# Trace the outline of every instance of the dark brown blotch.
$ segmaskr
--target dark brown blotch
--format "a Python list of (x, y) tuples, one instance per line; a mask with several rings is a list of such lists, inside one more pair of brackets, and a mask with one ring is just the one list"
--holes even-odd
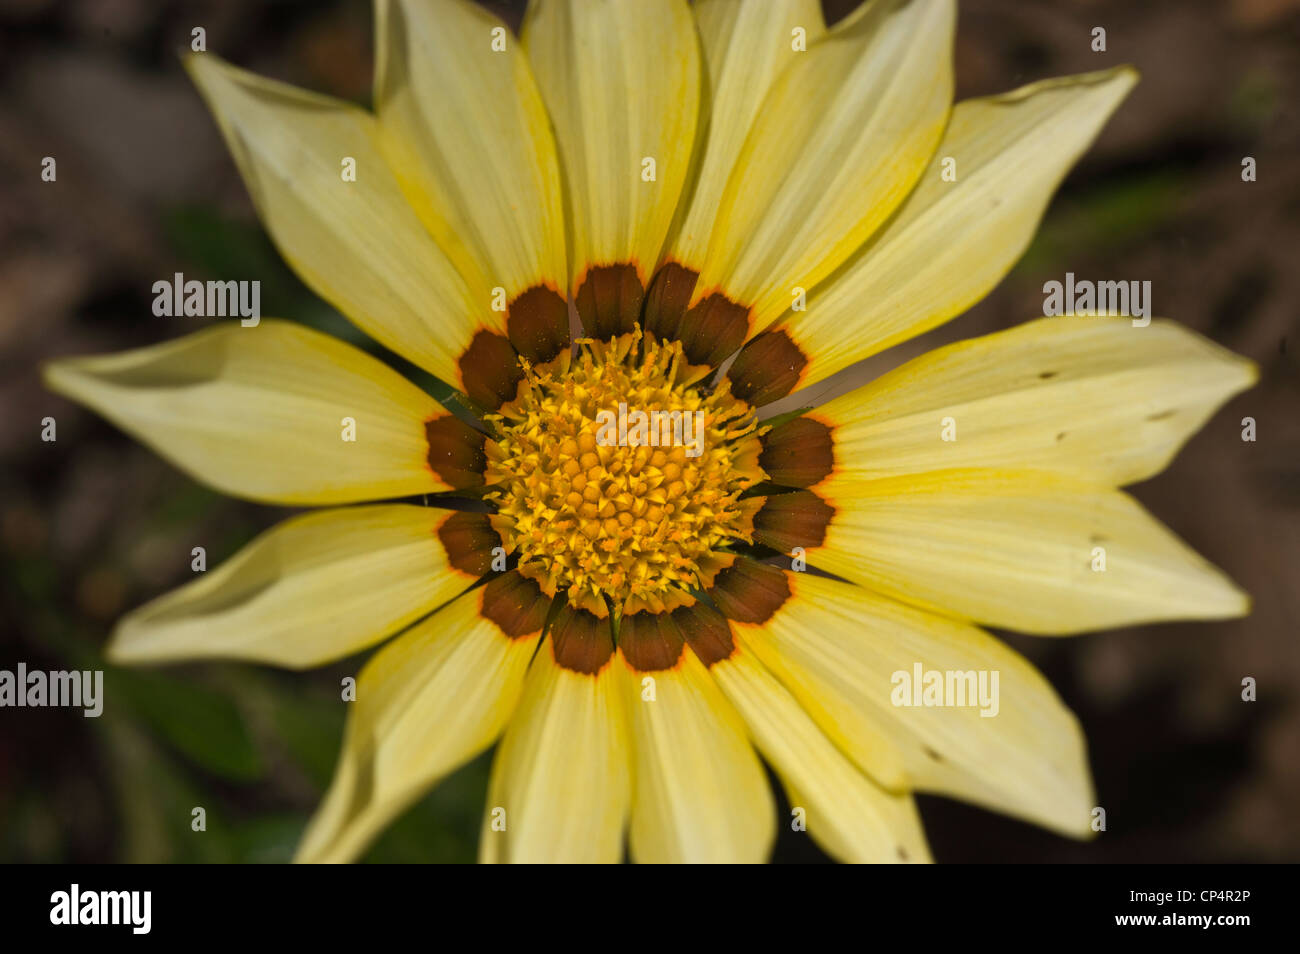
[(831, 473), (834, 467), (832, 428), (821, 422), (807, 417), (800, 417), (778, 425), (761, 438), (763, 449), (758, 462), (774, 483), (805, 489), (818, 483)]
[(509, 303), (507, 319), (507, 333), (510, 343), (519, 354), (538, 364), (551, 361), (568, 346), (570, 339), (568, 306), (564, 298), (551, 288), (539, 284), (526, 290)]
[(704, 298), (688, 311), (681, 321), (677, 336), (688, 359), (694, 364), (717, 365), (741, 347), (748, 333), (750, 322), (750, 310), (716, 291)]
[(787, 331), (781, 329), (759, 334), (741, 350), (728, 372), (732, 393), (756, 408), (784, 397), (796, 387), (809, 359), (794, 342)]
[(630, 666), (641, 672), (652, 672), (672, 669), (677, 665), (685, 644), (684, 638), (670, 614), (646, 611), (625, 616), (620, 620), (618, 647)]
[(543, 627), (552, 600), (542, 593), (536, 582), (525, 577), (515, 569), (490, 579), (481, 592), (480, 615), (496, 624), (508, 638), (515, 639), (539, 633)]
[(698, 277), (698, 272), (674, 262), (666, 262), (656, 273), (646, 294), (642, 323), (646, 331), (661, 339), (672, 340), (677, 338), (681, 321), (689, 305)]
[(644, 295), (644, 290), (635, 267), (629, 263), (590, 267), (575, 297), (575, 307), (585, 332), (588, 336), (604, 340), (633, 331), (640, 318)]
[(754, 539), (787, 555), (796, 547), (807, 549), (819, 547), (824, 543), (826, 530), (836, 510), (813, 491), (801, 490), (768, 496), (765, 503), (754, 518)]
[(700, 601), (693, 605), (680, 607), (672, 612), (672, 619), (695, 654), (707, 667), (730, 657), (735, 652), (735, 641), (727, 620), (716, 610)]
[(718, 291), (708, 295), (693, 307), (688, 307), (698, 280), (698, 273), (675, 262), (668, 262), (658, 270), (647, 293), (642, 322), (646, 331), (663, 340), (679, 340), (689, 363), (697, 365), (718, 365), (742, 345), (748, 333), (750, 321), (749, 309)]
[(768, 621), (792, 595), (786, 572), (778, 567), (759, 563), (746, 557), (738, 557), (731, 566), (719, 572), (708, 595), (725, 617), (739, 622), (759, 624)]
[(501, 538), (492, 527), (485, 513), (453, 512), (439, 526), (437, 533), (452, 567), (477, 579), (490, 570), (493, 558), (493, 549), (502, 546)]
[(428, 445), (428, 465), (436, 476), (453, 489), (461, 489), (482, 485), (484, 481), (483, 475), (486, 465), (485, 446), (485, 435), (449, 413), (432, 419), (425, 423), (426, 438)]
[(553, 655), (557, 664), (571, 671), (588, 675), (595, 675), (607, 664), (614, 651), (614, 645), (610, 629), (610, 621), (600, 619), (586, 610), (574, 608), (565, 601), (551, 626), (551, 636)]
[(462, 388), (477, 405), (487, 411), (494, 411), (504, 403), (515, 398), (518, 384), (524, 375), (514, 348), (505, 336), (480, 329), (458, 361)]

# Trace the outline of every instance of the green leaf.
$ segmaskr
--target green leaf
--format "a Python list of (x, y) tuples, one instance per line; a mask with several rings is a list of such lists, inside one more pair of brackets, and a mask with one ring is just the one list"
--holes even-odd
[(239, 781), (258, 779), (263, 773), (263, 766), (238, 709), (225, 694), (164, 674), (111, 668), (105, 672), (105, 694), (109, 700), (122, 700), (129, 709), (179, 752), (203, 768), (221, 777)]

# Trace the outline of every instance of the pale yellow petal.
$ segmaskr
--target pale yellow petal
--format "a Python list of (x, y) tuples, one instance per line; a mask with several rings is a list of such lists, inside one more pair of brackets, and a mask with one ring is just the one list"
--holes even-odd
[(744, 724), (692, 650), (686, 648), (675, 669), (644, 673), (635, 671), (619, 658), (618, 667), (631, 728), (634, 786), (629, 841), (632, 858), (641, 863), (757, 863), (766, 860), (773, 844), (775, 807), (768, 781), (746, 734)]
[(356, 859), (383, 828), (438, 780), (488, 747), (498, 737), (515, 707), (540, 631), (510, 639), (496, 624), (480, 615), (484, 587), (466, 594), (385, 646), (368, 662), (358, 678), (340, 760), (331, 787), (303, 837), (295, 859), (300, 862), (341, 862)]
[(889, 477), (938, 469), (982, 467), (1051, 470), (1109, 485), (1124, 485), (1157, 474), (1224, 401), (1253, 384), (1258, 372), (1252, 363), (1175, 324), (1161, 321), (1135, 327), (1128, 318), (1046, 318), (932, 351), (814, 411), (814, 417), (832, 426), (837, 475), (855, 479)]
[(493, 767), (480, 843), (481, 862), (569, 863), (614, 863), (622, 858), (624, 831), (631, 799), (630, 738), (615, 674), (610, 664), (593, 676), (561, 668), (554, 660), (550, 638), (531, 665), (520, 706), (498, 750)]
[(697, 168), (692, 191), (677, 213), (687, 213), (673, 236), (666, 257), (698, 271), (704, 259), (724, 190), (766, 95), (778, 76), (799, 56), (806, 55), (807, 45), (824, 35), (825, 28), (819, 0), (768, 0), (756, 3), (739, 0), (700, 0), (693, 8), (708, 70), (709, 92), (706, 102), (707, 126), (695, 161)]
[(916, 183), (940, 139), (952, 100), (952, 40), (955, 17), (954, 0), (914, 0), (908, 3), (870, 3), (797, 56), (766, 97), (722, 198), (706, 261), (694, 292), (696, 301), (719, 289), (734, 301), (753, 309), (754, 327), (761, 328), (790, 307), (795, 287), (810, 289), (827, 276), (888, 218)]
[(801, 385), (809, 385), (844, 367), (945, 322), (978, 302), (998, 283), (1025, 251), (1056, 188), (1136, 82), (1137, 74), (1129, 67), (1041, 82), (1002, 95), (959, 102), (925, 173), (894, 219), (857, 252), (836, 275), (810, 294), (805, 311), (787, 313), (782, 324), (811, 361)]
[(1161, 620), (1234, 618), (1248, 612), (1249, 600), (1237, 587), (1124, 493), (1045, 472), (970, 470), (949, 470), (876, 480), (831, 477), (817, 488), (835, 509), (823, 546), (806, 551), (808, 563), (897, 598), (945, 614), (1029, 633), (1060, 635)]
[(553, 122), (569, 204), (572, 289), (576, 291), (590, 265), (633, 263), (643, 286), (648, 282), (671, 221), (689, 166), (696, 133), (700, 81), (698, 42), (691, 14), (684, 0), (541, 0), (530, 7), (521, 32), (537, 81)]
[[(1083, 737), (1077, 721), (1043, 677), (1021, 657), (978, 628), (912, 608), (847, 583), (803, 573), (792, 575), (793, 597), (765, 624), (735, 624), (743, 646), (752, 651), (831, 737), (864, 724), (891, 737), (906, 765), (908, 788), (956, 797), (1076, 837), (1088, 836), (1094, 800)], [(973, 674), (975, 688), (970, 695), (943, 699), (967, 704), (929, 707), (902, 704), (913, 697), (897, 694), (901, 672), (910, 677), (918, 665), (926, 672)], [(774, 691), (752, 688), (755, 717), (773, 721), (788, 707)], [(789, 738), (785, 758), (811, 757), (811, 750)], [(977, 704), (979, 672), (985, 672), (986, 704)], [(819, 791), (801, 776), (792, 781), (805, 792)], [(833, 802), (833, 789), (823, 796)], [(991, 674), (997, 672), (996, 693)]]
[(459, 382), (457, 360), (479, 327), (501, 327), (500, 315), (491, 310), (490, 289), (469, 285), (430, 236), (407, 201), (380, 150), (375, 118), (356, 106), (265, 79), (227, 64), (211, 53), (189, 55), (185, 63), (218, 122), (260, 216), (283, 256), (304, 282), (376, 340), (448, 382)]
[(378, 360), (334, 338), (288, 322), (264, 320), (254, 328), (225, 324), (162, 344), (112, 355), (61, 359), (44, 368), (48, 388), (88, 406), (203, 483), (229, 494), (261, 501), (291, 504), (333, 504), (449, 490), (429, 469), (425, 422), (443, 412), (433, 399)]
[(409, 505), (378, 505), (313, 512), (286, 520), (259, 536), (219, 567), (197, 575), (196, 579), (125, 616), (117, 625), (108, 656), (117, 663), (150, 663), (214, 657), (252, 660), (295, 668), (316, 666), (366, 648), (438, 607), (473, 582), (449, 568), (446, 553), (436, 534), (448, 511)]
[(761, 753), (782, 779), (793, 811), (816, 843), (838, 860), (856, 863), (928, 862), (931, 858), (912, 796), (886, 792), (859, 769), (832, 743), (788, 690), (754, 656), (743, 640), (731, 656), (709, 668), (712, 676), (740, 712)]
[(380, 0), (376, 4), (376, 66), (375, 99), (382, 148), (414, 209), (462, 273), (477, 276), (476, 284), (504, 288), (508, 300), (531, 286), (545, 283), (563, 291), (566, 280), (564, 215), (558, 164), (549, 121), (522, 47), (496, 16), (470, 0)]

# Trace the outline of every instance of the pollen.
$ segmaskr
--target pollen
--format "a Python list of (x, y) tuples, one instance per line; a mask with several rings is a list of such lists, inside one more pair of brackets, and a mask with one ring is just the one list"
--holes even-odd
[(571, 604), (603, 616), (649, 609), (660, 612), (693, 602), (690, 590), (706, 585), (726, 562), (726, 547), (751, 541), (753, 508), (741, 494), (766, 477), (758, 463), (761, 447), (752, 407), (732, 395), (726, 382), (713, 390), (704, 385), (709, 369), (687, 364), (679, 342), (659, 343), (637, 331), (605, 342), (583, 339), (546, 365), (527, 365), (515, 399), (487, 418), (496, 435), (486, 442), (486, 499), (498, 507), (492, 521), (509, 553), (518, 555), (518, 569), (551, 596), (564, 592)]

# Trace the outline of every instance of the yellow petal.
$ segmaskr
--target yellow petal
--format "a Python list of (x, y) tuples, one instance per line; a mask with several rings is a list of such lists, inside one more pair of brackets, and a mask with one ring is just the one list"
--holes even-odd
[[(1132, 68), (1123, 68), (1037, 83), (1000, 96), (964, 101), (953, 108), (951, 120), (927, 170), (894, 219), (855, 254), (839, 273), (809, 296), (806, 311), (788, 313), (783, 326), (812, 361), (801, 384), (807, 385), (899, 342), (934, 328), (978, 302), (1000, 281), (1026, 249), (1057, 186), (1138, 79)], [(954, 182), (944, 176), (948, 168), (957, 176)]]
[[(500, 316), (490, 309), (490, 290), (469, 286), (427, 232), (405, 198), (378, 146), (375, 118), (358, 107), (265, 79), (226, 64), (210, 52), (188, 56), (185, 63), (216, 119), (262, 219), (283, 256), (305, 283), (378, 341), (448, 382), (459, 381), (456, 361), (480, 326), (501, 327)], [(355, 182), (344, 178), (354, 160)]]
[(216, 569), (128, 614), (118, 623), (108, 654), (117, 663), (149, 663), (213, 657), (253, 660), (295, 668), (312, 667), (365, 648), (423, 616), (467, 587), (469, 580), (451, 570), (435, 533), (448, 512), (410, 505), (377, 505), (315, 512), (286, 520), (265, 532)]
[(383, 149), (415, 210), (462, 273), (480, 276), (477, 284), (504, 287), (508, 300), (530, 287), (544, 282), (562, 290), (566, 281), (564, 217), (558, 163), (548, 118), (522, 48), (496, 16), (466, 0), (381, 0), (376, 5), (376, 106)]
[(642, 286), (648, 282), (673, 215), (688, 170), (696, 131), (700, 78), (698, 43), (691, 14), (684, 0), (541, 0), (530, 7), (523, 26), (523, 40), (554, 126), (570, 208), (572, 289), (576, 291), (589, 265), (629, 262), (636, 266)]
[(826, 32), (819, 0), (768, 0), (756, 4), (740, 0), (702, 0), (693, 7), (707, 66), (710, 94), (707, 101), (708, 123), (696, 161), (695, 187), (677, 214), (689, 211), (673, 236), (667, 257), (698, 271), (704, 260), (723, 193), (748, 134), (775, 79), (797, 58), (807, 54), (807, 46)]
[(1126, 318), (1044, 318), (1009, 330), (939, 348), (816, 410), (814, 416), (833, 427), (836, 473), (852, 479), (872, 479), (946, 468), (994, 467), (1056, 471), (1110, 486), (1130, 483), (1158, 473), (1222, 403), (1258, 378), (1254, 364), (1175, 324), (1159, 321), (1137, 328)]
[(685, 649), (676, 669), (642, 673), (618, 663), (634, 749), (634, 789), (629, 840), (632, 857), (639, 863), (759, 863), (766, 860), (773, 844), (775, 807), (768, 781), (746, 734), (744, 724), (692, 650)]
[[(908, 788), (956, 797), (1077, 837), (1088, 836), (1094, 799), (1082, 733), (1075, 719), (1042, 676), (1021, 657), (979, 629), (900, 604), (859, 587), (805, 573), (792, 574), (793, 597), (769, 620), (761, 625), (735, 624), (741, 639), (829, 735), (865, 725), (890, 737), (905, 761)], [(922, 672), (959, 673), (986, 673), (987, 705), (916, 706), (903, 704), (915, 698), (896, 692), (902, 684), (899, 672), (911, 677), (919, 664)], [(755, 687), (754, 705), (769, 700), (760, 717), (777, 720), (777, 694), (767, 690), (760, 698)], [(795, 786), (809, 790), (809, 781), (795, 777)], [(947, 698), (947, 702), (978, 699), (977, 691), (969, 698)], [(787, 759), (806, 754), (795, 747)]]
[(334, 338), (291, 323), (265, 320), (253, 328), (226, 324), (162, 344), (112, 355), (61, 359), (45, 367), (45, 383), (51, 389), (96, 411), (203, 483), (229, 494), (261, 501), (291, 504), (344, 503), (449, 490), (430, 470), (424, 423), (442, 412), (437, 402), (379, 361)]
[(837, 749), (787, 689), (741, 643), (729, 658), (714, 664), (709, 671), (742, 716), (760, 752), (780, 776), (794, 811), (801, 811), (806, 830), (819, 845), (838, 860), (855, 863), (927, 862), (930, 858), (920, 820), (910, 794), (890, 794), (871, 781)]
[(942, 613), (1028, 633), (1050, 635), (1069, 634), (1152, 621), (1237, 617), (1249, 611), (1248, 597), (1124, 493), (1045, 472), (950, 470), (877, 480), (829, 477), (818, 489), (835, 509), (823, 547), (807, 550), (808, 563), (904, 601)]
[(914, 0), (909, 4), (869, 3), (796, 58), (765, 99), (722, 199), (706, 262), (695, 290), (696, 301), (720, 287), (732, 300), (752, 307), (755, 327), (763, 327), (790, 307), (795, 287), (811, 288), (828, 275), (885, 221), (917, 181), (940, 138), (952, 100), (951, 48), (956, 6), (951, 0)]
[[(607, 665), (596, 675), (581, 674), (561, 667), (555, 662), (550, 638), (531, 665), (520, 705), (498, 750), (493, 767), (480, 843), (481, 862), (567, 863), (615, 863), (622, 858), (624, 832), (631, 796), (629, 736), (613, 666)], [(493, 824), (498, 818), (504, 823), (500, 831)]]
[(392, 819), (441, 778), (488, 747), (499, 735), (514, 710), (540, 631), (513, 639), (479, 613), (484, 587), (466, 594), (385, 646), (368, 662), (358, 678), (340, 760), (330, 790), (309, 825), (295, 859), (301, 862), (337, 862), (354, 860)]

